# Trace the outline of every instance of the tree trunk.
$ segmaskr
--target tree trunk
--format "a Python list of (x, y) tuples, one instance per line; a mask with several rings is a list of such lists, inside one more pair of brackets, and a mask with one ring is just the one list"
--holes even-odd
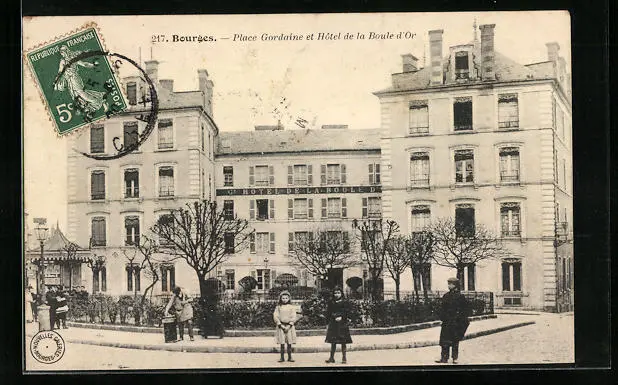
[(396, 299), (397, 302), (400, 302), (400, 280), (399, 275), (395, 280)]
[(200, 297), (204, 298), (206, 297), (209, 290), (208, 289), (206, 281), (206, 277), (199, 274), (198, 273), (198, 278), (200, 290)]

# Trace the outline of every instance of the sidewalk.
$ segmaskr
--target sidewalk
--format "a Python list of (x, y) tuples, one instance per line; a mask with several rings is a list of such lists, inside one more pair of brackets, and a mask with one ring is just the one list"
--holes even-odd
[[(279, 347), (275, 344), (273, 331), (273, 336), (265, 337), (237, 337), (218, 339), (205, 339), (200, 336), (196, 336), (195, 341), (190, 342), (185, 332), (186, 340), (175, 343), (165, 343), (161, 334), (92, 329), (72, 327), (73, 328), (56, 330), (67, 343), (74, 343), (134, 349), (191, 352), (216, 353), (271, 353), (278, 352)], [(440, 326), (401, 333), (384, 335), (354, 335), (352, 344), (348, 347), (348, 351), (393, 349), (404, 349), (438, 345)], [(532, 324), (537, 320), (539, 316), (513, 315), (500, 315), (496, 318), (471, 322), (464, 339), (474, 338)], [(329, 345), (324, 342), (324, 336), (315, 336), (299, 337), (294, 350), (299, 353), (306, 353), (325, 352), (329, 351)], [(26, 325), (27, 342), (36, 334), (38, 327), (35, 323)]]

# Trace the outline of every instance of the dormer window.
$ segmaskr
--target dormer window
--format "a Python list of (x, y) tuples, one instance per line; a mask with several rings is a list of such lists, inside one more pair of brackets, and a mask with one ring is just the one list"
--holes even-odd
[(456, 80), (463, 79), (469, 79), (469, 66), (468, 51), (464, 51), (460, 52), (455, 52), (455, 76)]

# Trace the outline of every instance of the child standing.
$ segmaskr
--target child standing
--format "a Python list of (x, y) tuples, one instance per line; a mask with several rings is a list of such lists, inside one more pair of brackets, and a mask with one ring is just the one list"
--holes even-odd
[(335, 363), (334, 356), (337, 344), (341, 344), (342, 358), (342, 362), (343, 364), (347, 363), (346, 354), (346, 344), (352, 343), (352, 341), (348, 324), (349, 305), (343, 297), (343, 290), (339, 287), (335, 287), (333, 291), (333, 298), (328, 304), (326, 315), (328, 322), (329, 320), (325, 342), (331, 343), (330, 358), (325, 362), (330, 363)]
[(288, 362), (295, 362), (292, 358), (292, 344), (296, 344), (296, 330), (294, 325), (299, 319), (296, 306), (292, 305), (290, 301), (291, 299), (290, 293), (286, 290), (280, 292), (278, 305), (276, 307), (273, 314), (273, 318), (276, 325), (275, 338), (277, 344), (280, 344), (281, 354), (279, 362), (285, 362), (285, 346), (287, 343)]

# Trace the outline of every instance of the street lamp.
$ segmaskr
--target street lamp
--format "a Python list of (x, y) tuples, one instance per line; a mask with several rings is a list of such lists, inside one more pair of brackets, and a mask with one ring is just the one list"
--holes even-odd
[(37, 308), (37, 317), (39, 325), (39, 331), (51, 330), (50, 315), (50, 308), (47, 304), (45, 292), (45, 274), (44, 270), (45, 266), (44, 255), (44, 242), (47, 238), (48, 228), (44, 226), (47, 221), (39, 220), (35, 229), (36, 237), (40, 244), (40, 256), (37, 264), (38, 270), (38, 286), (37, 290), (38, 292), (40, 305)]

